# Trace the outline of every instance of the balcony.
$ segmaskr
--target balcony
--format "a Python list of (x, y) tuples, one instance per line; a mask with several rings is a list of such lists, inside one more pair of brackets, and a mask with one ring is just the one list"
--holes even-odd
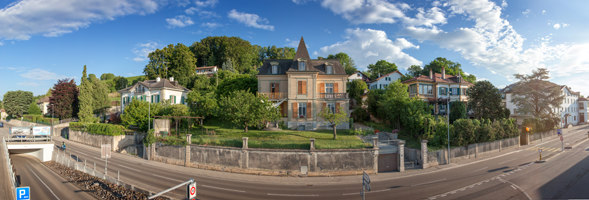
[(348, 93), (318, 93), (318, 98), (321, 99), (348, 99)]
[(585, 109), (584, 104), (580, 103), (582, 104), (579, 104), (579, 108), (580, 110)]
[(272, 100), (279, 99), (283, 99), (287, 98), (287, 93), (258, 93), (258, 95), (262, 95), (268, 97), (268, 99)]

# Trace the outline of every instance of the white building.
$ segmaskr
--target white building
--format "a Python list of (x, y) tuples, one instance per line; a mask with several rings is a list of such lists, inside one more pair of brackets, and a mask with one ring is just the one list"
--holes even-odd
[(196, 70), (196, 74), (202, 74), (211, 75), (217, 73), (218, 69), (217, 66), (205, 66), (203, 67), (198, 67)]
[(368, 88), (371, 89), (383, 89), (390, 84), (395, 81), (401, 78), (403, 76), (398, 70), (396, 71), (383, 75), (376, 79), (371, 81), (368, 85)]
[(348, 76), (348, 82), (352, 82), (354, 80), (361, 80), (367, 83), (367, 85), (372, 81), (369, 77), (360, 71), (358, 71), (353, 74)]
[(42, 113), (42, 115), (44, 115), (48, 114), (48, 107), (50, 100), (48, 96), (45, 97), (41, 99), (37, 101), (39, 102), (36, 102), (37, 105), (40, 109)]
[[(561, 126), (565, 126), (566, 124), (575, 125), (581, 122), (587, 122), (587, 110), (586, 105), (588, 101), (582, 97), (582, 101), (579, 101), (580, 97), (580, 93), (578, 92), (571, 91), (569, 87), (565, 86), (566, 85), (559, 86), (555, 84), (555, 86), (560, 87), (561, 93), (565, 96), (563, 101), (560, 107), (555, 110), (561, 117)], [(512, 84), (501, 90), (503, 94), (503, 102), (506, 107), (510, 110), (512, 118), (516, 118), (518, 125), (521, 125), (524, 119), (534, 117), (531, 115), (521, 114), (517, 112), (517, 106), (511, 102), (512, 98), (512, 90), (515, 85), (516, 84)]]
[[(176, 81), (171, 76), (169, 80), (158, 77), (157, 76), (156, 80), (149, 80), (138, 82), (132, 86), (126, 88), (118, 91), (121, 95), (121, 109), (124, 110), (125, 106), (131, 102), (137, 100), (158, 103), (164, 100), (169, 100), (173, 104), (186, 104), (186, 100), (187, 94), (192, 91), (182, 86)], [(148, 96), (147, 92), (151, 93)]]
[(589, 99), (587, 98), (580, 98), (578, 99), (579, 105), (579, 123), (585, 124), (589, 119), (588, 118), (588, 111), (587, 106), (589, 106)]

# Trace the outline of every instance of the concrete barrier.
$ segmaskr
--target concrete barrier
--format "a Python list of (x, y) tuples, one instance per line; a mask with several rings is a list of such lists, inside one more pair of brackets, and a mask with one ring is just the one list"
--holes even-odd
[(119, 152), (124, 150), (127, 151), (129, 150), (128, 147), (132, 147), (137, 145), (142, 144), (141, 141), (145, 134), (141, 133), (137, 133), (133, 135), (124, 135), (114, 136), (100, 135), (90, 134), (86, 132), (76, 131), (69, 130), (69, 140), (97, 147), (101, 147), (102, 144), (111, 144), (112, 151), (116, 151)]

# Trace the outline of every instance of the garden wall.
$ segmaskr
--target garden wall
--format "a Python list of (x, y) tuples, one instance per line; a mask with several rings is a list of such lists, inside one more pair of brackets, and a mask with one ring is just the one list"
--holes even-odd
[[(532, 134), (529, 135), (529, 139), (530, 143), (531, 143), (538, 140), (541, 141), (545, 140), (543, 139), (548, 139), (559, 136), (558, 135), (557, 130), (552, 130), (544, 132), (540, 133), (536, 133)], [(563, 134), (565, 134), (564, 132)]]
[(120, 152), (123, 150), (130, 151), (129, 146), (136, 146), (138, 149), (137, 145), (142, 143), (142, 141), (144, 134), (142, 133), (136, 133), (133, 135), (124, 135), (114, 136), (100, 135), (90, 134), (86, 132), (69, 130), (69, 140), (81, 143), (92, 146), (99, 147), (103, 144), (111, 144), (112, 151)]
[(278, 149), (264, 149), (225, 147), (193, 145), (183, 146), (169, 146), (161, 144), (157, 144), (152, 152), (154, 152), (153, 160), (170, 164), (183, 165), (198, 168), (213, 170), (251, 174), (268, 175), (301, 175), (301, 166), (306, 166), (308, 171), (309, 176), (350, 175), (360, 174), (364, 171), (368, 173), (374, 173), (378, 165), (378, 150), (369, 149), (323, 150), (300, 150)]

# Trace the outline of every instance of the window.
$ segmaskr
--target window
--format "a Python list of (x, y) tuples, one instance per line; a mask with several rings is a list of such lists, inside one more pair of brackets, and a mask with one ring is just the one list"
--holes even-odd
[(577, 121), (576, 116), (574, 116), (574, 121)]
[(298, 81), (298, 94), (307, 94), (307, 81)]
[(328, 66), (330, 65), (326, 66), (326, 74), (333, 74), (333, 66)]
[[(461, 95), (466, 95), (466, 88), (462, 88), (462, 92)], [(504, 93), (503, 96), (501, 97), (504, 97)]]
[(440, 95), (447, 95), (447, 88), (442, 88), (441, 86), (440, 91)]
[(299, 61), (299, 63), (298, 70), (301, 71), (305, 71), (305, 62), (303, 61)]
[(299, 118), (305, 118), (307, 115), (306, 111), (307, 111), (306, 105), (308, 104), (306, 103), (299, 103), (298, 106), (298, 112)]
[(272, 67), (272, 74), (278, 74), (278, 66), (274, 65)]
[(335, 103), (328, 103), (327, 106), (329, 110), (331, 113), (335, 113), (336, 106)]
[(411, 85), (410, 84), (409, 89), (410, 94), (416, 94), (418, 92), (417, 89), (417, 85), (413, 84), (415, 85)]
[(360, 77), (361, 77), (361, 74), (358, 73), (357, 76)]
[(451, 88), (452, 92), (452, 95), (458, 95), (459, 88)]
[(325, 93), (333, 93), (334, 89), (334, 84), (332, 83), (326, 83), (325, 86)]
[(419, 94), (433, 94), (433, 86), (431, 85), (420, 85), (419, 90)]

